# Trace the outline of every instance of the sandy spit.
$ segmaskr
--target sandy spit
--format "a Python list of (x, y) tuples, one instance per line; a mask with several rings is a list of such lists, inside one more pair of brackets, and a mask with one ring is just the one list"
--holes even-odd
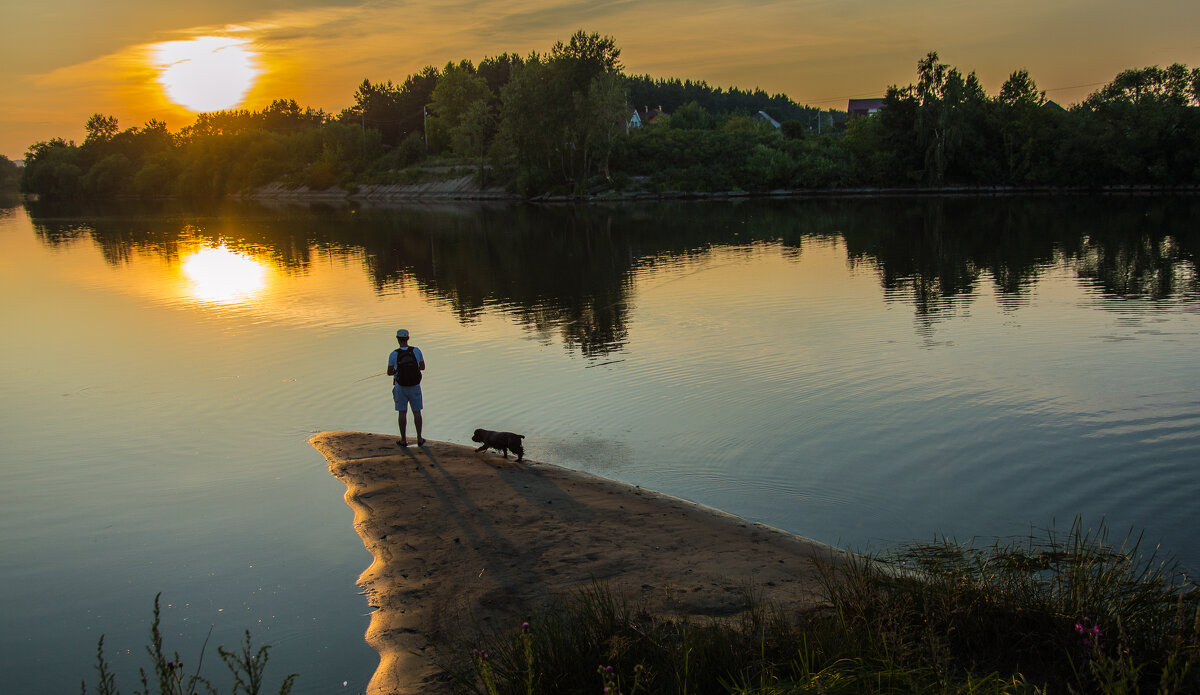
[(354, 526), (374, 561), (358, 578), (374, 611), (366, 637), (382, 659), (367, 691), (371, 694), (450, 692), (435, 659), (472, 627), (517, 620), (557, 595), (566, 595), (599, 581), (654, 610), (692, 616), (728, 616), (739, 612), (750, 587), (767, 599), (792, 604), (818, 601), (817, 561), (841, 558), (840, 550), (676, 498), (545, 463), (507, 459), (493, 452), (476, 453), (472, 447), (440, 442), (402, 448), (394, 435), (325, 431), (309, 441), (327, 459), (331, 473), (347, 485), (346, 502), (354, 512)]

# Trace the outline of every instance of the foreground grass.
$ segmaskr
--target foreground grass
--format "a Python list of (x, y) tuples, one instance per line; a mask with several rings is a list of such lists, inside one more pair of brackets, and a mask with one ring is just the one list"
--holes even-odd
[[(213, 694), (220, 692), (210, 681), (200, 675), (204, 654), (203, 647), (198, 657), (195, 669), (189, 673), (185, 668), (178, 653), (168, 654), (165, 649), (160, 629), (160, 594), (155, 597), (151, 633), (151, 643), (146, 649), (150, 662), (150, 673), (144, 668), (139, 669), (140, 689), (134, 689), (134, 695), (197, 695), (202, 692)], [(264, 675), (269, 655), (269, 646), (252, 649), (250, 634), (247, 629), (242, 646), (237, 652), (218, 647), (218, 654), (226, 666), (232, 679), (230, 694), (258, 695), (266, 691)], [(116, 676), (110, 669), (103, 652), (104, 639), (101, 635), (97, 649), (97, 678), (95, 690), (98, 695), (121, 695), (116, 683)], [(281, 695), (289, 694), (298, 674), (289, 674), (281, 683), (277, 692)], [(89, 692), (85, 681), (80, 690), (85, 695)]]
[(1160, 560), (1131, 536), (1114, 545), (1105, 530), (1087, 531), (1078, 523), (1063, 537), (1050, 530), (1041, 537), (994, 542), (980, 548), (948, 540), (910, 545), (886, 556), (856, 557), (849, 564), (822, 570), (828, 604), (802, 610), (764, 604), (747, 592), (745, 613), (732, 620), (706, 622), (649, 614), (598, 584), (506, 631), (477, 634), (474, 645), (464, 645), (459, 663), (446, 665), (461, 691), (480, 693), (648, 693), (774, 695), (807, 693), (1030, 694), (1036, 693), (1173, 694), (1200, 693), (1200, 592), (1172, 560)]

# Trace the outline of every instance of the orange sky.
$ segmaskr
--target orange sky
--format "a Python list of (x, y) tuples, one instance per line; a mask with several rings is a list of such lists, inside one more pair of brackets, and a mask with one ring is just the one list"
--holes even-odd
[(509, 52), (544, 51), (579, 28), (612, 36), (620, 47), (627, 73), (706, 80), (711, 85), (784, 92), (801, 104), (845, 109), (847, 98), (881, 96), (888, 85), (914, 82), (916, 61), (931, 49), (965, 73), (974, 70), (992, 95), (1012, 70), (1027, 68), (1048, 97), (1066, 105), (1078, 101), (1126, 68), (1178, 62), (1200, 67), (1200, 3), (1193, 0), (1041, 0), (971, 3), (942, 0), (654, 0), (558, 0), (462, 0), (440, 3), (370, 0), (366, 2), (299, 0), (220, 0), (183, 4), (128, 0), (4, 1), (0, 44), (0, 154), (19, 160), (30, 143), (58, 136), (81, 141), (85, 119), (95, 111), (118, 117), (122, 129), (158, 118), (174, 131), (192, 122), (194, 114), (167, 101), (158, 78), (163, 68), (152, 64), (156, 44), (210, 35), (238, 39), (257, 52), (261, 75), (241, 105), (255, 110), (280, 97), (333, 112), (352, 104), (352, 94), (361, 79), (399, 82), (421, 67)]

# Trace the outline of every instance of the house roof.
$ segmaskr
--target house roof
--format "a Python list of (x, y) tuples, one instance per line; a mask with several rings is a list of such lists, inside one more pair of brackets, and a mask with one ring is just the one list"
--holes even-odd
[(849, 99), (847, 111), (852, 112), (870, 112), (877, 111), (883, 106), (884, 98), (871, 98), (867, 99)]
[(772, 125), (773, 128), (777, 129), (781, 128), (781, 124), (765, 112), (760, 110), (752, 118), (765, 121)]

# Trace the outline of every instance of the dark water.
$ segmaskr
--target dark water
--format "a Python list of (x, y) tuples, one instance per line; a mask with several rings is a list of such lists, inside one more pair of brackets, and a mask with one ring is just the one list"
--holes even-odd
[(362, 640), (368, 608), (353, 583), (368, 562), (337, 483), (305, 439), (324, 429), (394, 430), (385, 364), (396, 327), (408, 327), (426, 356), (426, 436), (465, 444), (476, 426), (525, 432), (528, 456), (656, 489), (842, 547), (864, 549), (916, 538), (1021, 535), (1034, 526), (1107, 523), (1119, 536), (1132, 527), (1192, 567), (1200, 565), (1195, 498), (1200, 491), (1200, 278), (1200, 201), (1196, 197), (1060, 199), (956, 199), (714, 203), (568, 208), (458, 206), (344, 209), (234, 205), (203, 211), (137, 206), (103, 210), (9, 207), (0, 212), (0, 287), (4, 292), (0, 491), (0, 684), (11, 693), (75, 691), (90, 672), (98, 635), (119, 673), (137, 672), (155, 594), (162, 591), (164, 633), (188, 664), (213, 626), (205, 671), (216, 664), (214, 644), (235, 645), (244, 629), (273, 647), (271, 673), (301, 672), (297, 693), (360, 692), (377, 662)]

